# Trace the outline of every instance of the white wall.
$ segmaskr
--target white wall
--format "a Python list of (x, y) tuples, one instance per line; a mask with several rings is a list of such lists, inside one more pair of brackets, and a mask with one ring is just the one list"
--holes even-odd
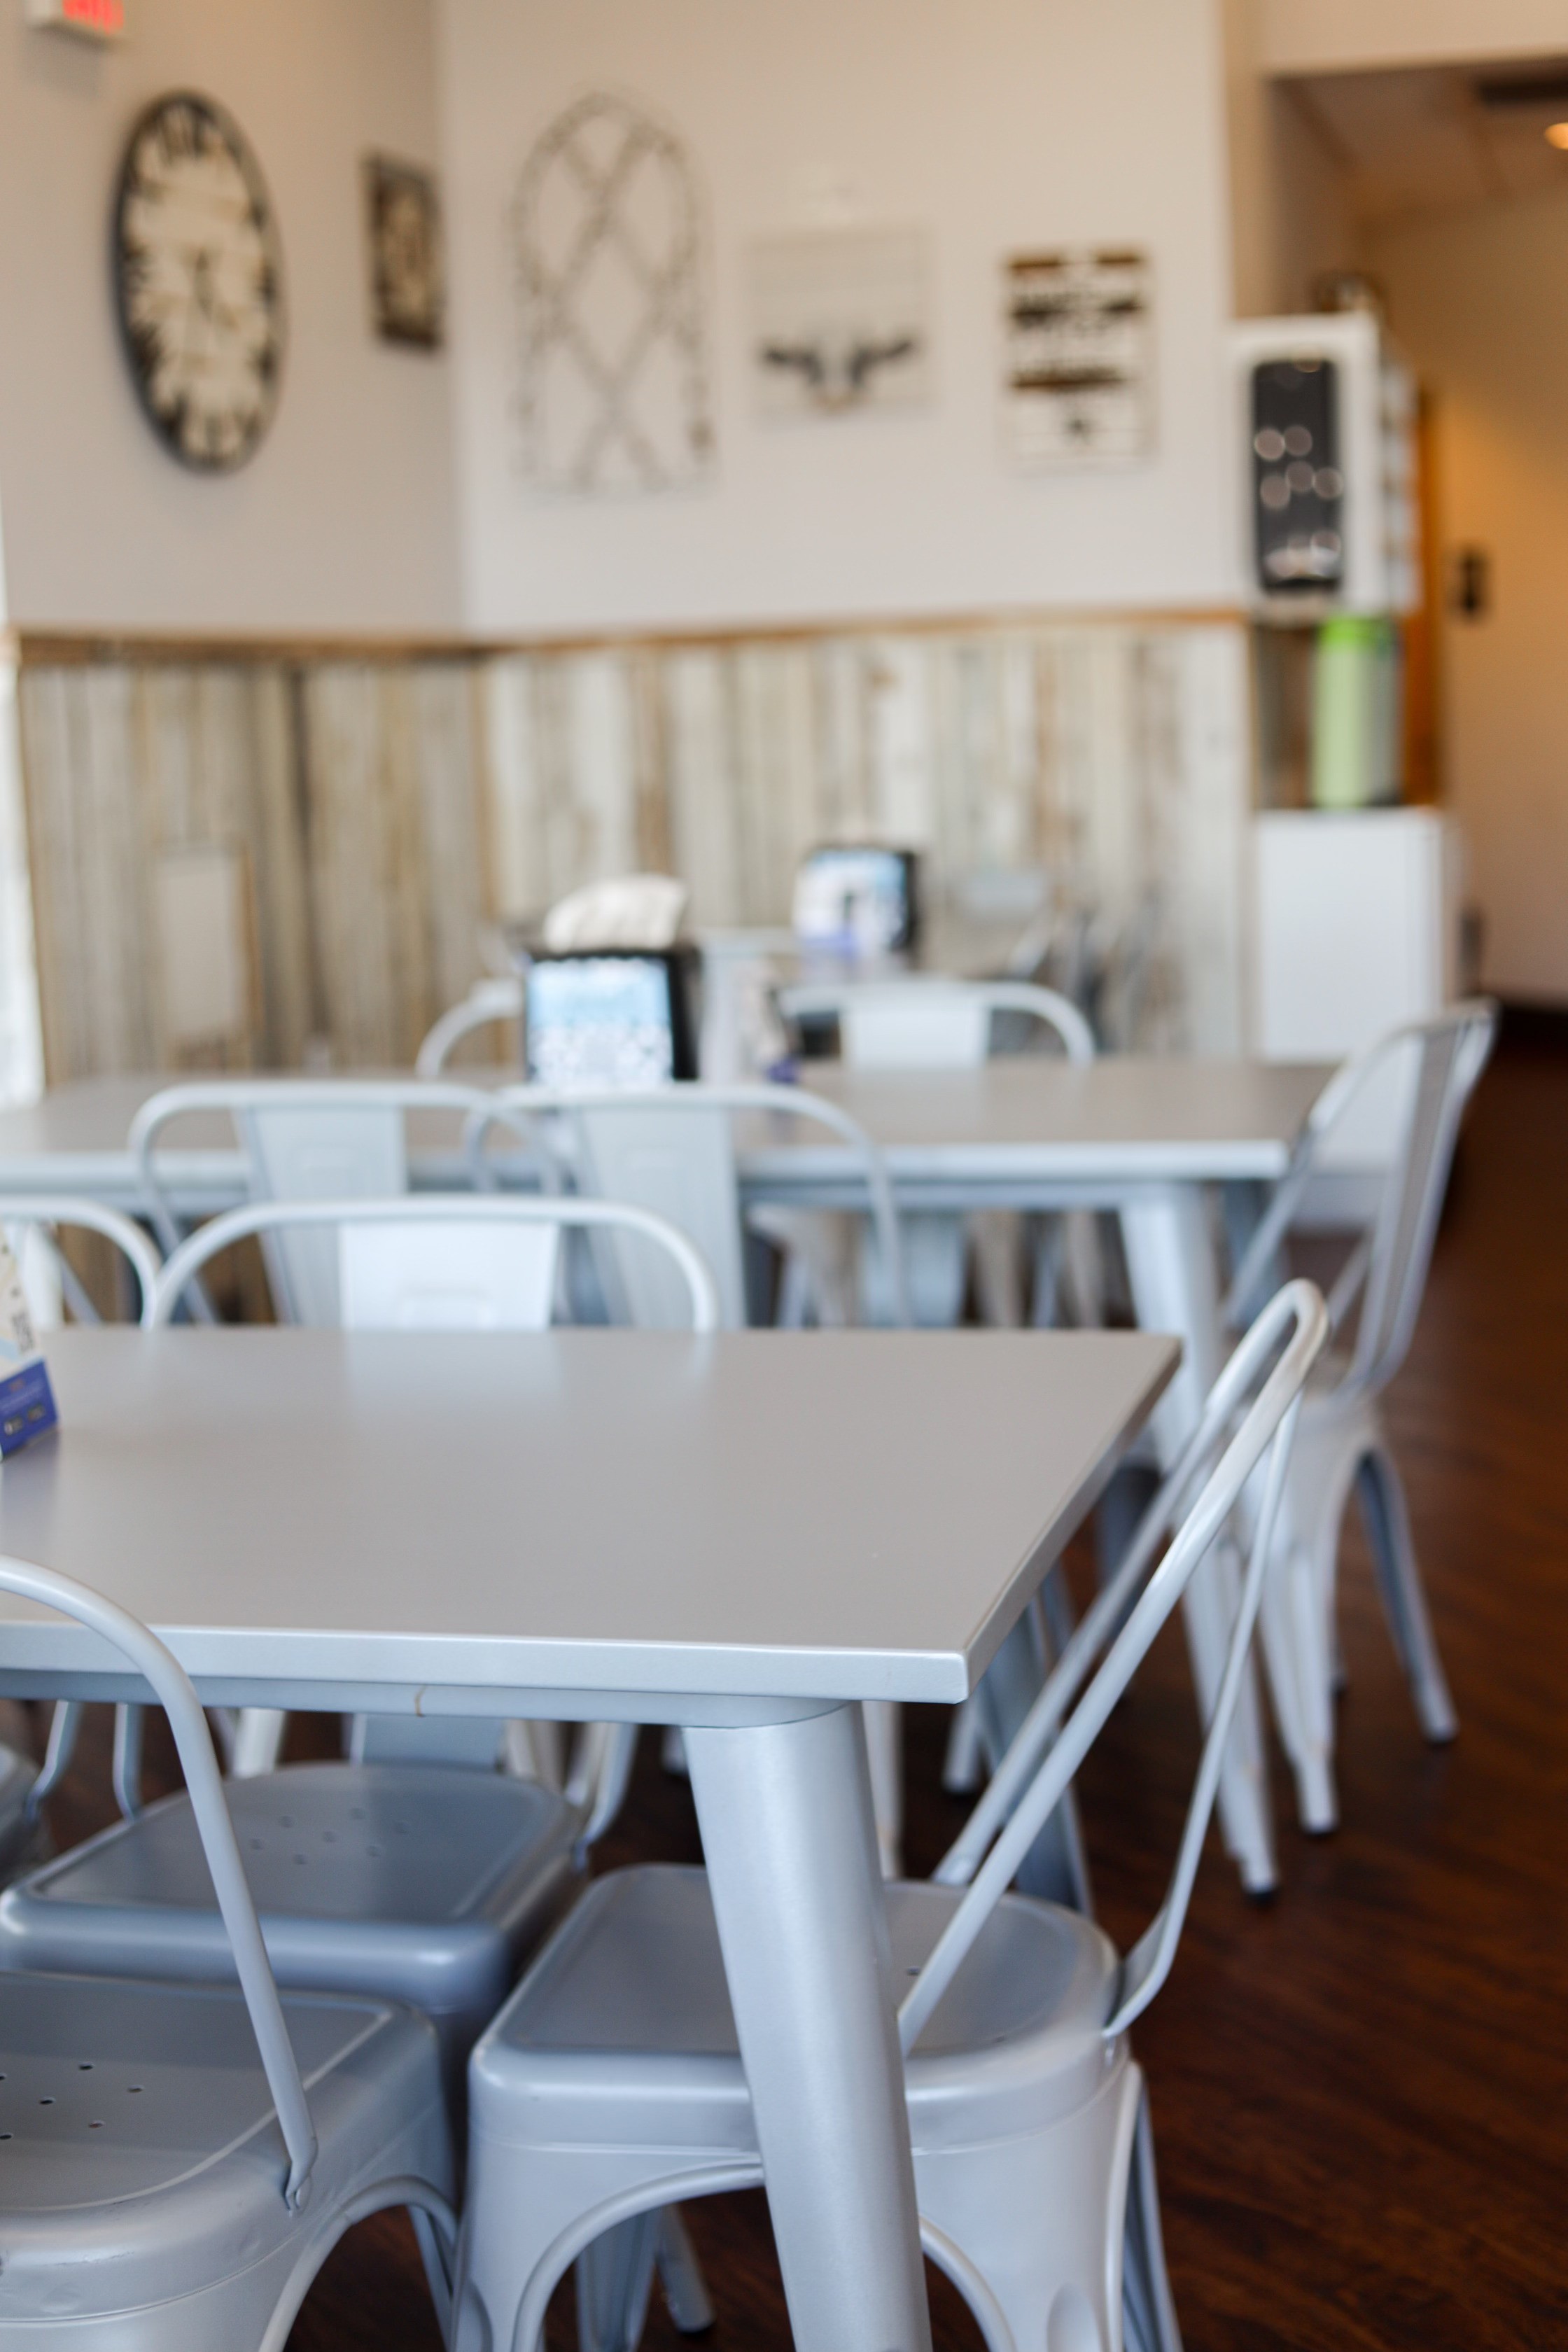
[(1561, 55), (1568, 42), (1568, 15), (1560, 0), (1247, 0), (1258, 14), (1260, 61), (1266, 72), (1303, 73), (1479, 58), (1496, 59)]
[(1388, 287), (1393, 327), (1435, 395), (1438, 503), (1446, 548), (1472, 544), (1490, 551), (1495, 602), (1485, 618), (1444, 617), (1441, 667), (1448, 789), (1463, 826), (1470, 865), (1469, 891), (1484, 915), (1483, 973), (1488, 985), (1518, 998), (1568, 1003), (1568, 204), (1560, 194), (1426, 218), (1369, 237), (1368, 262)]
[(1245, 318), (1287, 314), (1311, 309), (1311, 281), (1321, 271), (1358, 265), (1361, 234), (1350, 202), (1349, 175), (1317, 120), (1288, 79), (1270, 79), (1261, 68), (1263, 27), (1258, 0), (1224, 0), (1233, 270), (1236, 316)]
[[(437, 0), (454, 270), (466, 620), (480, 635), (1025, 607), (1221, 604), (1234, 599), (1220, 330), (1230, 307), (1220, 26), (1214, 0)], [(517, 328), (507, 222), (521, 165), (536, 136), (574, 96), (605, 85), (646, 100), (688, 140), (708, 196), (719, 467), (710, 487), (676, 496), (585, 502), (542, 497), (519, 477), (513, 419)], [(743, 246), (752, 236), (792, 225), (792, 191), (814, 166), (852, 177), (870, 221), (931, 226), (939, 287), (937, 394), (927, 410), (770, 427), (755, 419), (745, 375)], [(1001, 256), (1021, 247), (1112, 240), (1145, 244), (1156, 256), (1160, 382), (1158, 457), (1114, 474), (1017, 478), (1003, 466), (997, 413)]]
[[(372, 147), (434, 162), (437, 136), (428, 0), (132, 0), (130, 38), (110, 52), (25, 27), (21, 0), (8, 0), (0, 17), (0, 499), (4, 504), (9, 617), (15, 625), (299, 632), (449, 629), (458, 621), (447, 362), (376, 343), (367, 320), (359, 174), (361, 155)], [(280, 222), (291, 325), (282, 398), (270, 435), (251, 464), (232, 478), (197, 478), (169, 459), (141, 416), (118, 345), (106, 266), (110, 211), (121, 153), (133, 116), (149, 99), (180, 85), (205, 90), (231, 109), (257, 149)]]

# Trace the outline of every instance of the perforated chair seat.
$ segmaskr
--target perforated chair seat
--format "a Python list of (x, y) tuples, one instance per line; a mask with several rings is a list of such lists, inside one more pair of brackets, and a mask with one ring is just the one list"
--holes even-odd
[[(706, 1873), (702, 1869), (650, 1864), (615, 1873), (595, 1883), (542, 1950), (474, 2050), (469, 2067), (470, 2122), (475, 2134), (501, 2143), (521, 2136), (531, 2144), (653, 2139), (755, 2152), (750, 2108)], [(1118, 1956), (1105, 1935), (1081, 1915), (1015, 1895), (1001, 1899), (905, 2063), (916, 2149), (1003, 2136), (1023, 2120), (1031, 2128), (1094, 2097), (1107, 2075), (1102, 2028), (1112, 2004)], [(885, 1888), (896, 1979), (916, 1975), (964, 1892), (931, 1883), (893, 1882)]]
[[(409, 2001), (436, 2024), (448, 2065), (459, 2065), (474, 2037), (503, 2000), (523, 1958), (571, 1897), (578, 1814), (563, 1799), (535, 1783), (444, 1765), (329, 1763), (296, 1766), (226, 1784), (229, 1810), (274, 1971), (281, 1987), (375, 1995)], [(220, 1979), (229, 1973), (228, 1948), (188, 1800), (177, 1795), (21, 1878), (0, 1897), (0, 1968), (180, 1979)]]
[[(279, 2193), (289, 2162), (246, 2007), (237, 1990), (18, 1973), (5, 1980), (0, 2012), (0, 2344), (99, 2344), (116, 2352), (202, 2352), (243, 2340), (241, 2319), (273, 2308), (313, 2241)], [(307, 2206), (327, 2228), (360, 2189), (404, 2173), (450, 2189), (452, 2168), (436, 2038), (427, 2021), (395, 2003), (292, 1996), (283, 2006), (321, 2145)]]

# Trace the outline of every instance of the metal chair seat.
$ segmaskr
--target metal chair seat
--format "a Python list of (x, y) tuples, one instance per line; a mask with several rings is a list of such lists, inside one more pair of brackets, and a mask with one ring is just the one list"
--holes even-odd
[[(699, 1868), (647, 1864), (597, 1880), (543, 1949), (476, 2047), (470, 2064), (470, 2115), (475, 2134), (505, 2142), (521, 2124), (528, 2142), (599, 2140), (613, 2101), (616, 2139), (637, 2136), (639, 2116), (661, 2147), (672, 2141), (668, 2091), (678, 2085), (680, 2140), (755, 2154), (748, 2098), (706, 1872)], [(995, 2137), (1016, 2126), (1021, 2102), (1030, 2127), (1097, 2095), (1106, 2074), (1101, 2030), (1113, 2006), (1118, 1955), (1104, 1933), (1077, 1912), (1008, 1894), (995, 1906), (905, 2062), (911, 2126), (917, 2149)], [(886, 1895), (896, 1981), (915, 1977), (965, 1895), (964, 1888), (921, 1882), (889, 1882)]]
[(293, 1997), (283, 2007), (320, 2143), (306, 2215), (291, 2213), (278, 2189), (288, 2158), (245, 2000), (237, 1989), (20, 1974), (5, 1979), (0, 2018), (0, 2347), (47, 2341), (113, 2346), (115, 2352), (196, 2352), (260, 2341), (268, 2315), (298, 2307), (289, 2284), (300, 2272), (300, 2296), (329, 2243), (347, 2226), (362, 2194), (386, 2204), (385, 2185), (397, 2175), (450, 2190), (451, 2163), (435, 2038), (427, 2022), (395, 2004)]
[[(523, 1956), (570, 1899), (582, 1811), (538, 1783), (445, 1765), (324, 1763), (294, 1766), (226, 1784), (226, 1796), (271, 1963), (280, 1986), (381, 1996), (410, 2002), (436, 2025), (448, 2069), (459, 2068), (474, 2038), (503, 2000)], [(0, 1968), (186, 1979), (222, 1979), (233, 1965), (191, 1807), (184, 1795), (166, 1800), (25, 1876), (0, 1896)]]

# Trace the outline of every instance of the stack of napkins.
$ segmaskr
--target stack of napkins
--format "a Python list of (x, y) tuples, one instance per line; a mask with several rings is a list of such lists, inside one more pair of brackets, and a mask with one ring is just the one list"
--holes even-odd
[(15, 1257), (0, 1234), (0, 1458), (10, 1455), (57, 1424), (57, 1408)]
[(555, 905), (545, 919), (542, 943), (551, 954), (580, 953), (611, 950), (663, 953), (675, 944), (689, 893), (685, 885), (672, 877), (639, 873), (587, 885)]

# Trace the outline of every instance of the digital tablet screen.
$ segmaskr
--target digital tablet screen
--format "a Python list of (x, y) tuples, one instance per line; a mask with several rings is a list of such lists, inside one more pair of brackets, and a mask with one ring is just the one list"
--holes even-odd
[(530, 966), (527, 986), (527, 1067), (531, 1080), (552, 1087), (637, 1087), (660, 1085), (682, 1075), (673, 991), (678, 983), (673, 963), (659, 956), (583, 954), (537, 960)]
[(908, 853), (886, 848), (845, 846), (817, 849), (804, 860), (796, 878), (794, 903), (794, 928), (802, 946), (849, 955), (875, 956), (910, 945), (914, 926), (913, 860)]

